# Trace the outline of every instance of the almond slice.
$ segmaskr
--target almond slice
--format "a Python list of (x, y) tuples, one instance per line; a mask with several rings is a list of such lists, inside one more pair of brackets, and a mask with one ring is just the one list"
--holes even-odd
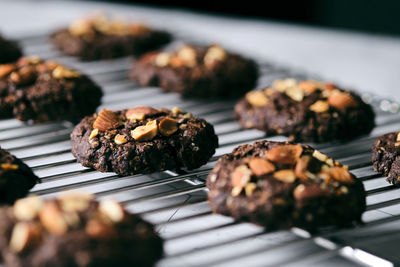
[(94, 197), (92, 194), (85, 192), (81, 192), (77, 191), (79, 192), (75, 192), (65, 193), (58, 197), (60, 204), (60, 205), (63, 211), (71, 212), (74, 211), (82, 211), (88, 208), (90, 201), (94, 199)]
[(331, 176), (331, 177), (337, 181), (345, 183), (353, 183), (355, 182), (351, 174), (346, 170), (342, 167), (331, 167), (329, 173)]
[(96, 128), (101, 131), (104, 131), (117, 128), (120, 124), (119, 120), (117, 116), (113, 111), (105, 109), (102, 109), (98, 115), (96, 119), (93, 124), (93, 128)]
[(290, 144), (288, 145), (279, 145), (269, 150), (266, 155), (266, 158), (271, 161), (276, 163), (283, 164), (289, 164), (287, 165), (295, 164), (296, 162), (299, 158), (303, 150), (302, 146), (299, 144), (294, 145)]
[(267, 174), (272, 172), (275, 171), (275, 167), (273, 164), (266, 160), (261, 158), (254, 158), (249, 161), (249, 165), (250, 169), (254, 172), (255, 175), (259, 176)]
[(309, 80), (310, 81), (302, 81), (298, 83), (298, 87), (302, 90), (308, 95), (311, 94), (317, 90), (319, 86), (319, 84), (318, 82)]
[(101, 214), (102, 214), (109, 220), (113, 223), (117, 223), (122, 221), (125, 217), (125, 213), (123, 208), (121, 204), (113, 200), (106, 200), (99, 203), (99, 210)]
[(140, 107), (135, 107), (131, 108), (126, 111), (125, 115), (128, 119), (132, 120), (136, 119), (137, 120), (143, 120), (146, 116), (150, 116), (159, 113), (159, 110), (156, 109), (151, 107), (145, 106), (138, 106)]
[(172, 56), (171, 55), (171, 54), (164, 52), (162, 52), (158, 54), (155, 59), (155, 65), (159, 67), (165, 67), (169, 65), (171, 61)]
[(239, 165), (241, 166), (236, 167), (232, 173), (231, 176), (231, 183), (233, 187), (239, 187), (243, 188), (250, 180), (251, 174), (252, 176), (252, 171), (245, 165)]
[(171, 118), (164, 118), (159, 124), (159, 130), (161, 134), (165, 136), (169, 136), (175, 133), (178, 129), (178, 122)]
[(340, 90), (335, 90), (329, 95), (328, 100), (329, 105), (338, 109), (345, 109), (351, 107), (356, 107), (357, 105), (357, 103), (353, 96), (352, 97), (349, 93), (338, 91)]
[(285, 170), (280, 170), (275, 172), (273, 175), (274, 178), (280, 181), (287, 183), (293, 183), (296, 179), (296, 177), (294, 171), (290, 169), (283, 169)]
[(114, 139), (114, 142), (119, 145), (123, 144), (127, 142), (127, 140), (124, 135), (118, 134), (117, 134)]
[(77, 71), (69, 69), (61, 65), (59, 65), (53, 70), (52, 75), (53, 77), (57, 79), (68, 78), (76, 78), (81, 76), (81, 74)]
[(17, 253), (23, 252), (27, 248), (39, 243), (42, 238), (42, 234), (39, 225), (26, 222), (18, 222), (13, 228), (11, 235), (9, 246), (11, 250)]
[(324, 154), (317, 150), (314, 150), (312, 156), (319, 160), (323, 162), (326, 162), (328, 160), (328, 156)]
[(307, 174), (309, 164), (311, 160), (311, 157), (307, 155), (305, 155), (301, 157), (300, 158), (297, 162), (295, 167), (295, 171), (294, 171), (297, 178), (301, 179), (303, 181), (308, 180), (309, 176)]
[(197, 62), (197, 53), (195, 49), (189, 46), (185, 45), (178, 50), (177, 55), (180, 59), (182, 59), (185, 65), (189, 67), (193, 67), (196, 66)]
[(212, 45), (207, 51), (204, 57), (204, 64), (208, 67), (213, 67), (216, 62), (225, 60), (225, 59), (227, 56), (227, 52), (221, 47), (217, 45)]
[(133, 130), (131, 131), (131, 135), (135, 140), (140, 141), (146, 141), (151, 140), (156, 136), (158, 132), (158, 128), (157, 121), (155, 120), (151, 121), (149, 121), (146, 125), (137, 127)]
[(20, 199), (16, 201), (13, 207), (13, 212), (16, 219), (21, 220), (31, 220), (37, 217), (41, 208), (43, 204), (43, 202), (40, 197), (35, 196), (31, 196), (26, 198)]
[(246, 100), (254, 107), (262, 107), (268, 104), (268, 99), (264, 92), (262, 91), (251, 91), (253, 92), (248, 92), (246, 95)]
[(96, 128), (92, 130), (90, 134), (89, 139), (90, 140), (97, 136), (99, 132), (99, 129)]
[(314, 112), (319, 113), (327, 112), (329, 109), (329, 105), (327, 101), (319, 100), (317, 101), (311, 105), (310, 105), (309, 109)]
[(48, 202), (44, 203), (43, 207), (40, 212), (39, 215), (40, 220), (45, 229), (50, 232), (57, 235), (61, 235), (63, 234), (68, 230), (68, 226), (66, 221), (65, 220), (62, 212), (56, 203), (52, 201), (53, 202)]

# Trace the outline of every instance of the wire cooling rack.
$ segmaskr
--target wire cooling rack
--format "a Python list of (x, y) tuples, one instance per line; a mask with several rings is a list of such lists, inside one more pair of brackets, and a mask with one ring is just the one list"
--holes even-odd
[[(267, 232), (261, 227), (247, 223), (239, 223), (228, 217), (212, 214), (207, 204), (205, 182), (208, 173), (220, 156), (231, 151), (236, 146), (265, 138), (263, 133), (257, 130), (241, 130), (233, 118), (233, 102), (182, 100), (176, 93), (164, 94), (157, 88), (143, 88), (127, 79), (127, 72), (133, 59), (128, 58), (88, 63), (64, 56), (53, 50), (46, 37), (41, 35), (20, 38), (27, 55), (39, 55), (45, 58), (57, 60), (86, 73), (102, 86), (105, 95), (100, 108), (121, 109), (137, 105), (146, 105), (171, 108), (175, 106), (204, 118), (214, 125), (220, 141), (220, 146), (210, 161), (199, 169), (183, 174), (167, 171), (146, 175), (119, 177), (113, 173), (103, 173), (83, 167), (76, 162), (70, 151), (69, 135), (74, 127), (69, 122), (28, 125), (13, 119), (0, 121), (0, 145), (25, 161), (40, 178), (41, 182), (30, 192), (47, 198), (66, 190), (84, 190), (94, 193), (99, 199), (112, 198), (122, 202), (128, 210), (137, 213), (156, 225), (156, 229), (165, 241), (165, 256), (157, 265), (162, 266), (307, 266), (311, 264), (343, 266), (365, 265), (376, 266), (393, 266), (400, 262), (400, 257), (397, 249), (400, 239), (400, 200), (398, 188), (388, 184), (382, 176), (374, 172), (371, 166), (371, 145), (377, 136), (400, 128), (399, 104), (365, 93), (362, 98), (373, 105), (377, 114), (377, 126), (370, 135), (345, 144), (333, 144), (313, 145), (323, 152), (349, 166), (350, 170), (364, 183), (367, 191), (367, 210), (363, 216), (364, 225), (348, 229), (327, 228), (313, 234), (298, 228), (283, 231)], [(271, 64), (260, 62), (261, 72), (259, 86), (268, 85), (273, 79), (286, 77), (305, 78), (309, 77), (300, 72)], [(285, 137), (275, 136), (269, 140), (285, 140)]]

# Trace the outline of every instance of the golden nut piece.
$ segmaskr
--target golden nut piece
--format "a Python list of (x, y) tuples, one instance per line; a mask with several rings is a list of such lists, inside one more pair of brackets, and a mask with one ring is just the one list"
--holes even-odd
[(124, 135), (117, 134), (114, 139), (114, 142), (119, 145), (123, 144), (127, 142), (127, 140)]
[(4, 65), (0, 65), (0, 79), (5, 77), (9, 74), (15, 70), (15, 65), (13, 64), (2, 64)]
[(108, 225), (97, 220), (93, 220), (88, 221), (85, 228), (86, 233), (90, 236), (94, 238), (101, 239), (108, 239), (113, 238), (117, 236), (117, 232), (116, 231), (112, 225)]
[(310, 156), (306, 155), (300, 157), (296, 164), (294, 172), (295, 172), (296, 177), (304, 181), (308, 179), (309, 178), (307, 174), (308, 166), (312, 158)]
[(82, 75), (78, 72), (67, 68), (61, 65), (59, 65), (53, 70), (52, 75), (53, 77), (57, 79), (68, 78), (76, 78), (81, 76)]
[(246, 196), (251, 196), (257, 187), (258, 186), (254, 183), (250, 183), (246, 185), (245, 188), (245, 192)]
[(231, 175), (231, 183), (234, 188), (236, 187), (240, 187), (243, 188), (250, 180), (251, 174), (252, 176), (252, 171), (244, 165), (239, 165), (241, 166), (236, 167), (232, 174)]
[(266, 160), (261, 158), (252, 158), (249, 162), (249, 166), (252, 171), (253, 171), (255, 175), (259, 176), (267, 174), (272, 172), (275, 171), (275, 167), (273, 164)]
[(329, 173), (332, 178), (340, 182), (347, 183), (354, 183), (354, 180), (350, 173), (342, 167), (332, 167), (331, 169), (330, 167)]
[(351, 107), (356, 107), (357, 105), (357, 103), (355, 99), (348, 93), (342, 92), (338, 90), (335, 90), (329, 95), (328, 100), (329, 105), (338, 109), (345, 109)]
[(246, 94), (246, 100), (254, 107), (262, 107), (268, 104), (268, 99), (264, 92), (262, 91), (254, 91)]
[(209, 67), (210, 67), (214, 66), (215, 62), (222, 61), (227, 57), (227, 54), (225, 50), (221, 47), (217, 45), (212, 45), (207, 51), (204, 57), (204, 64)]
[(16, 164), (8, 163), (4, 163), (0, 164), (1, 169), (6, 170), (16, 170), (20, 167)]
[(124, 219), (125, 213), (123, 208), (121, 204), (113, 200), (104, 200), (106, 201), (102, 201), (99, 205), (99, 209), (100, 213), (113, 223), (117, 223), (122, 221)]
[(40, 228), (37, 224), (26, 222), (18, 222), (13, 228), (11, 235), (9, 246), (11, 250), (17, 253), (21, 253), (26, 249), (36, 244), (40, 243), (42, 236), (42, 232)]
[(290, 169), (284, 169), (286, 170), (282, 170), (276, 171), (273, 175), (273, 177), (278, 180), (287, 183), (292, 183), (295, 181), (296, 177), (294, 171)]
[(319, 100), (318, 100), (309, 107), (310, 110), (314, 112), (319, 113), (327, 112), (329, 109), (329, 103), (327, 101)]
[(179, 58), (183, 60), (184, 65), (189, 66), (187, 67), (192, 67), (196, 66), (197, 62), (197, 55), (196, 50), (189, 46), (183, 46), (178, 50), (177, 55)]
[(157, 121), (155, 120), (151, 121), (149, 121), (146, 125), (137, 127), (133, 130), (131, 131), (131, 135), (135, 140), (140, 141), (146, 141), (151, 140), (156, 136), (158, 132), (158, 128)]
[(291, 87), (290, 87), (285, 90), (285, 94), (294, 100), (298, 102), (302, 101), (304, 97), (304, 93), (299, 87), (295, 86)]
[(295, 144), (297, 145), (279, 145), (269, 150), (266, 155), (266, 159), (267, 159), (273, 162), (281, 164), (289, 164), (287, 165), (295, 164), (299, 158), (303, 150), (302, 146), (299, 144)]
[(59, 198), (60, 204), (63, 211), (71, 212), (74, 211), (81, 211), (86, 209), (89, 205), (90, 201), (94, 199), (93, 195), (89, 193), (83, 192), (73, 192), (69, 193), (66, 193), (62, 194)]
[(79, 36), (87, 34), (93, 32), (93, 26), (90, 20), (86, 20), (82, 19), (81, 20), (77, 20), (71, 23), (70, 28), (69, 26), (69, 31), (72, 35)]
[(105, 109), (102, 109), (100, 113), (98, 115), (96, 119), (93, 124), (93, 128), (97, 128), (99, 130), (104, 131), (117, 128), (120, 124), (119, 120), (117, 116), (113, 111)]
[(68, 225), (65, 219), (64, 218), (63, 213), (59, 208), (55, 202), (48, 202), (43, 204), (43, 206), (39, 213), (39, 217), (42, 224), (46, 230), (54, 234), (59, 235), (64, 234), (68, 229)]
[(21, 220), (31, 220), (37, 217), (41, 208), (43, 204), (43, 202), (40, 197), (35, 196), (31, 196), (26, 198), (20, 199), (16, 201), (13, 207), (13, 213), (16, 219)]
[(171, 61), (172, 56), (171, 55), (171, 54), (164, 52), (162, 52), (158, 54), (155, 59), (155, 65), (159, 67), (165, 67), (169, 65)]
[(125, 115), (128, 119), (133, 120), (142, 120), (147, 116), (153, 115), (159, 113), (159, 110), (156, 109), (151, 107), (145, 106), (138, 106), (140, 107), (135, 107), (128, 109), (125, 113)]
[(319, 88), (322, 88), (322, 84), (316, 81), (309, 80), (307, 81), (302, 81), (298, 83), (298, 87), (302, 90), (304, 91), (304, 93), (308, 95), (314, 92)]
[(324, 162), (328, 160), (328, 156), (324, 154), (317, 150), (314, 150), (312, 156), (321, 161)]
[(165, 136), (169, 136), (175, 133), (178, 129), (178, 124), (174, 119), (170, 118), (165, 118), (159, 122), (159, 130), (161, 134)]
[(99, 129), (96, 128), (92, 130), (90, 134), (89, 139), (90, 140), (97, 136), (99, 132)]

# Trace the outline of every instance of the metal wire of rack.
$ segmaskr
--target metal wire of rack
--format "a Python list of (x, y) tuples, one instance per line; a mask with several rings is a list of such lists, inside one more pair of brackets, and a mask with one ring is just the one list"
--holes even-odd
[[(63, 56), (52, 49), (45, 36), (33, 36), (20, 39), (27, 53), (54, 59), (85, 72), (101, 85), (105, 94), (100, 108), (120, 109), (138, 105), (146, 105), (171, 108), (177, 106), (213, 123), (220, 140), (220, 146), (209, 163), (196, 170), (183, 174), (167, 171), (146, 175), (120, 177), (112, 173), (102, 173), (83, 167), (76, 162), (70, 151), (69, 135), (73, 128), (69, 122), (31, 125), (12, 119), (0, 121), (0, 145), (25, 161), (41, 179), (41, 183), (34, 187), (31, 192), (47, 198), (66, 190), (85, 190), (96, 194), (98, 198), (113, 198), (120, 201), (131, 211), (139, 214), (156, 225), (156, 229), (165, 241), (165, 256), (157, 266), (269, 266), (286, 265), (307, 266), (311, 264), (350, 266), (358, 265), (383, 266), (393, 266), (400, 262), (400, 258), (394, 245), (399, 240), (400, 200), (397, 188), (386, 183), (385, 178), (373, 171), (370, 161), (370, 148), (375, 138), (384, 133), (400, 128), (399, 104), (365, 93), (362, 98), (374, 106), (377, 114), (377, 126), (370, 135), (345, 144), (331, 144), (313, 145), (318, 149), (348, 165), (352, 172), (363, 181), (368, 194), (367, 201), (368, 206), (363, 218), (365, 225), (347, 229), (327, 228), (315, 234), (296, 228), (285, 231), (267, 232), (261, 227), (247, 223), (235, 222), (232, 218), (212, 214), (207, 204), (205, 179), (218, 157), (229, 152), (238, 145), (265, 138), (262, 132), (255, 130), (241, 130), (232, 115), (234, 102), (182, 100), (177, 94), (162, 94), (158, 88), (142, 88), (127, 79), (127, 71), (132, 63), (130, 58), (87, 63)], [(260, 62), (262, 76), (258, 85), (266, 85), (274, 79), (282, 77), (308, 77), (300, 72)], [(269, 140), (285, 140), (285, 137), (275, 136)]]

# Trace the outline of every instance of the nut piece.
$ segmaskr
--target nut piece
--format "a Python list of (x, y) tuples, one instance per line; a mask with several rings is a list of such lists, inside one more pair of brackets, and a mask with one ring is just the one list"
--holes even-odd
[(105, 109), (102, 109), (101, 111), (96, 119), (93, 124), (93, 128), (96, 128), (101, 131), (104, 131), (117, 128), (120, 124), (119, 120), (117, 116), (113, 111)]
[(73, 192), (69, 193), (65, 193), (59, 197), (60, 204), (63, 211), (71, 212), (74, 211), (82, 211), (88, 208), (90, 201), (94, 199), (93, 195), (89, 193), (85, 192)]
[(296, 177), (304, 181), (308, 179), (309, 178), (307, 174), (308, 168), (308, 166), (311, 160), (311, 157), (307, 155), (303, 155), (305, 156), (299, 157), (301, 158), (297, 161), (294, 172), (295, 172)]
[(152, 139), (157, 135), (158, 131), (157, 121), (155, 120), (151, 121), (150, 121), (145, 125), (136, 127), (135, 129), (131, 131), (131, 135), (135, 140), (140, 141), (147, 141)]
[(175, 133), (178, 129), (178, 124), (174, 119), (168, 118), (164, 118), (159, 124), (159, 130), (161, 134), (165, 136), (169, 136)]
[(107, 219), (113, 223), (117, 223), (122, 221), (124, 219), (125, 213), (125, 212), (121, 204), (113, 200), (104, 200), (106, 201), (102, 201), (99, 205), (99, 209), (100, 213), (106, 217)]
[(14, 64), (3, 64), (1, 65), (0, 66), (0, 79), (5, 77), (9, 74), (14, 71), (16, 67), (15, 66)]
[(6, 170), (16, 170), (20, 167), (16, 164), (8, 163), (4, 163), (0, 164), (1, 169)]
[(347, 183), (354, 183), (354, 180), (351, 174), (346, 170), (342, 167), (331, 167), (329, 173), (330, 174), (332, 178), (340, 182)]
[(158, 54), (155, 59), (155, 65), (159, 67), (165, 67), (169, 65), (171, 61), (172, 56), (171, 55), (171, 54), (164, 52), (162, 52)]
[(275, 171), (275, 167), (273, 164), (266, 160), (261, 158), (254, 158), (250, 160), (249, 165), (250, 169), (254, 172), (255, 175), (259, 176), (267, 174), (272, 172)]
[(302, 81), (298, 83), (298, 87), (302, 90), (308, 95), (313, 93), (314, 92), (319, 88), (321, 88), (321, 84), (320, 83), (316, 81), (309, 80), (307, 81)]
[(42, 233), (38, 225), (26, 222), (18, 222), (13, 228), (11, 235), (9, 246), (11, 250), (17, 253), (23, 252), (24, 250), (37, 244), (41, 241), (42, 237)]
[(126, 117), (131, 120), (143, 120), (146, 116), (150, 116), (159, 113), (160, 111), (154, 108), (146, 106), (137, 106), (139, 107), (134, 107), (127, 110), (125, 114)]
[(303, 150), (302, 146), (299, 144), (295, 144), (297, 145), (280, 145), (273, 148), (267, 152), (266, 157), (268, 160), (281, 164), (286, 164), (291, 165), (296, 163), (296, 162), (299, 158)]
[(246, 100), (254, 107), (262, 107), (268, 104), (268, 99), (266, 95), (265, 95), (263, 91), (254, 91), (246, 94)]
[(274, 173), (273, 176), (276, 179), (283, 182), (288, 183), (292, 183), (295, 181), (296, 177), (294, 171), (290, 169), (283, 169), (285, 170), (280, 170)]
[(189, 46), (187, 46), (185, 45), (178, 50), (177, 55), (179, 58), (183, 60), (184, 64), (189, 67), (193, 67), (196, 66), (197, 62), (197, 55), (196, 50)]
[(285, 94), (294, 100), (298, 102), (302, 101), (304, 97), (304, 93), (299, 87), (295, 86), (291, 87), (290, 87), (285, 90)]
[(227, 58), (227, 54), (226, 51), (221, 47), (216, 45), (212, 45), (207, 51), (204, 57), (204, 64), (208, 67), (213, 67), (216, 62), (225, 60), (226, 56)]
[(96, 220), (91, 220), (87, 222), (85, 229), (86, 233), (90, 236), (94, 238), (103, 239), (108, 239), (113, 238), (117, 236), (117, 233), (115, 229), (111, 225), (107, 225)]
[(231, 176), (231, 183), (233, 187), (239, 187), (243, 188), (250, 180), (251, 174), (252, 176), (252, 172), (247, 166), (243, 165), (239, 165), (241, 166), (236, 167), (232, 173)]
[(247, 184), (245, 188), (245, 193), (247, 197), (248, 195), (248, 197), (252, 195), (255, 190), (257, 186), (255, 183), (250, 183), (248, 184)]
[(31, 220), (37, 217), (41, 208), (43, 204), (43, 202), (40, 197), (35, 196), (31, 196), (26, 198), (20, 199), (16, 201), (13, 207), (13, 212), (16, 219), (21, 220)]
[(68, 230), (68, 226), (66, 221), (65, 220), (62, 212), (56, 203), (56, 202), (53, 201), (44, 203), (43, 207), (40, 212), (39, 215), (40, 220), (45, 229), (50, 232), (54, 234), (59, 235), (63, 234)]
[(273, 82), (272, 87), (277, 89), (278, 90), (282, 92), (286, 91), (287, 88), (296, 86), (297, 83), (295, 79), (291, 78), (286, 78), (288, 79), (278, 79)]
[(124, 135), (117, 134), (114, 139), (115, 143), (119, 145), (123, 144), (127, 142), (127, 140)]
[(312, 156), (319, 160), (323, 162), (326, 162), (328, 158), (328, 156), (324, 154), (317, 150), (314, 150)]
[(348, 93), (339, 91), (340, 90), (335, 90), (329, 95), (328, 100), (329, 105), (338, 109), (344, 109), (357, 106), (357, 103), (355, 99)]
[(81, 76), (82, 75), (78, 72), (67, 68), (61, 65), (59, 65), (53, 70), (52, 75), (53, 77), (57, 79), (68, 78), (76, 78)]
[(92, 33), (93, 29), (92, 28), (92, 23), (90, 22), (92, 21), (80, 19), (82, 20), (77, 20), (71, 23), (71, 24), (69, 28), (69, 32), (73, 35), (78, 36), (84, 35), (90, 33)]
[(99, 131), (100, 130), (96, 128), (92, 130), (90, 136), (89, 135), (89, 140), (90, 140), (97, 136)]
[(329, 105), (327, 101), (319, 100), (317, 101), (309, 107), (310, 110), (315, 112), (317, 113), (321, 113), (325, 112), (329, 110)]

